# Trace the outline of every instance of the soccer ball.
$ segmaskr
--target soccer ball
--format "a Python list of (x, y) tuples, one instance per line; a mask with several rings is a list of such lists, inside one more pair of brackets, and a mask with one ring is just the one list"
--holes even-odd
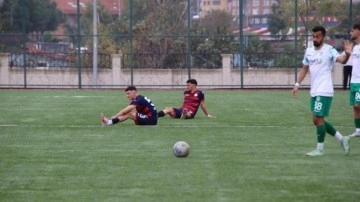
[(179, 141), (175, 143), (173, 147), (173, 152), (176, 157), (187, 157), (189, 154), (190, 146), (184, 141)]

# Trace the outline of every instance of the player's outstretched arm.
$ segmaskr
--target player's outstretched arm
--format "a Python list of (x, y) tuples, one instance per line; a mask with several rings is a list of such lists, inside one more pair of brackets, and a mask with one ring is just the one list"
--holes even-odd
[(216, 118), (216, 117), (208, 113), (208, 111), (205, 104), (205, 101), (203, 100), (200, 105), (201, 108), (205, 115), (209, 118)]
[(129, 105), (123, 109), (116, 114), (117, 115), (112, 116), (112, 119), (115, 118), (119, 117), (123, 115), (127, 114), (132, 111), (132, 109), (136, 108), (136, 105)]

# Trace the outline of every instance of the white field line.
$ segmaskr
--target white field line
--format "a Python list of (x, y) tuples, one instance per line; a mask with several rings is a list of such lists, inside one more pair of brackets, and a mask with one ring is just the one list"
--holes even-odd
[[(208, 125), (204, 124), (200, 125), (186, 125), (180, 124), (182, 125), (166, 124), (168, 125), (147, 126), (143, 126), (146, 127), (151, 127), (172, 128), (223, 128), (290, 128), (288, 127), (294, 128), (298, 128), (299, 126), (274, 125), (234, 125), (214, 124)], [(39, 127), (60, 128), (92, 128), (111, 127), (117, 127), (116, 125), (112, 126), (102, 126), (101, 124), (95, 125), (36, 125), (16, 124), (0, 124), (0, 128), (3, 127), (22, 127), (26, 128)], [(340, 128), (345, 127), (351, 127), (351, 125), (344, 125), (340, 126), (335, 126)], [(302, 126), (300, 127), (314, 127), (311, 125), (306, 125)], [(126, 126), (130, 126), (132, 125), (128, 125)]]
[[(44, 96), (42, 97), (49, 98), (102, 98), (106, 96), (78, 96), (74, 95), (76, 96)], [(42, 96), (37, 96), (40, 97)]]
[(23, 96), (19, 95), (21, 96), (11, 96), (14, 97), (21, 97), (25, 98), (30, 97), (30, 98), (32, 97), (36, 97), (51, 98), (100, 98), (109, 97), (107, 96), (84, 96), (80, 95), (66, 96), (59, 96), (55, 95), (51, 96), (46, 95), (42, 96)]

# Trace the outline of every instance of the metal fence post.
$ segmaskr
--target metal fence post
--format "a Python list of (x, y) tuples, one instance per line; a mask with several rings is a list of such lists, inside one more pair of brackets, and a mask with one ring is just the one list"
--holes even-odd
[(191, 23), (190, 6), (190, 0), (187, 0), (187, 13), (188, 19), (187, 24), (188, 22), (187, 31), (187, 64), (188, 74), (188, 78), (191, 78), (191, 64), (192, 66), (191, 57), (191, 39), (192, 41), (191, 34)]
[(132, 28), (133, 26), (133, 13), (132, 9), (133, 5), (133, 0), (129, 0), (129, 9), (130, 13), (129, 20), (129, 25), (130, 43), (130, 62), (131, 80), (131, 85), (134, 85), (134, 56), (133, 43), (134, 37)]
[(244, 68), (243, 62), (244, 50), (243, 37), (243, 3), (245, 3), (241, 0), (239, 0), (239, 37), (240, 55), (240, 84), (241, 88), (244, 88), (243, 75), (243, 66)]
[(80, 89), (82, 88), (81, 73), (81, 45), (80, 40), (81, 42), (80, 27), (80, 0), (77, 0), (77, 60), (78, 78), (78, 88)]
[(22, 46), (23, 61), (24, 79), (24, 88), (27, 88), (27, 75), (26, 58), (27, 54), (26, 47), (27, 49), (26, 45), (27, 41), (26, 26), (27, 25), (25, 17), (25, 13), (27, 13), (25, 9), (25, 0), (22, 0), (21, 2), (22, 6), (21, 7), (23, 10), (20, 12), (24, 13), (23, 18), (22, 16), (21, 22), (23, 38), (23, 48)]
[[(294, 57), (293, 57), (295, 61), (295, 62), (292, 63), (294, 64), (296, 64), (297, 57), (298, 53), (298, 45), (297, 47), (298, 39), (298, 10), (297, 12), (298, 8), (298, 0), (295, 0), (294, 11), (295, 9), (295, 23), (294, 27), (295, 31), (295, 37), (294, 44), (295, 42), (294, 46), (295, 44), (294, 51)], [(295, 65), (295, 69), (294, 67), (295, 73), (295, 83), (297, 80), (297, 69), (298, 69), (296, 65)]]

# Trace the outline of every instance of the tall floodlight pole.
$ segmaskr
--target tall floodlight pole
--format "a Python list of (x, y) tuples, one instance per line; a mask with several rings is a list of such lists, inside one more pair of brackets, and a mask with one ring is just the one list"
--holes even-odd
[(93, 0), (93, 86), (95, 87), (97, 84), (97, 80), (98, 68), (97, 63), (98, 65), (98, 52), (97, 48), (98, 38), (97, 21), (98, 20), (97, 7), (97, 0)]

